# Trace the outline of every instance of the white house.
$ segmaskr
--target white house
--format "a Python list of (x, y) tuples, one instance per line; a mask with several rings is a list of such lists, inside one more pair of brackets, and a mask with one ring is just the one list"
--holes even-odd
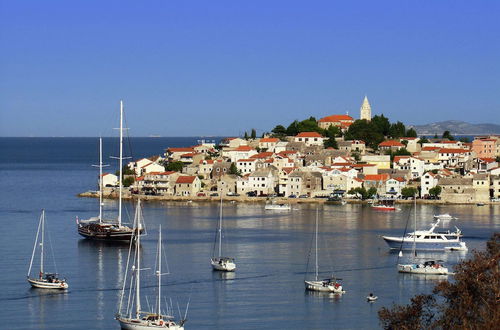
[(395, 156), (393, 162), (393, 169), (401, 171), (405, 171), (409, 170), (413, 179), (419, 178), (423, 175), (424, 171), (424, 166), (425, 162), (423, 160), (416, 157), (408, 156)]
[(256, 167), (257, 159), (251, 158), (247, 159), (240, 159), (236, 162), (236, 166), (239, 171), (240, 171), (242, 175), (249, 174), (255, 171)]
[(396, 196), (400, 196), (402, 188), (406, 187), (406, 181), (404, 178), (398, 177), (397, 178), (393, 178), (389, 179), (385, 182), (386, 188), (386, 192), (392, 194)]
[(259, 170), (254, 172), (249, 175), (249, 186), (248, 184), (249, 191), (255, 191), (258, 196), (263, 195), (275, 194), (275, 189), (278, 181), (278, 177), (273, 173), (277, 170), (269, 166), (267, 169)]
[(240, 159), (247, 159), (256, 154), (257, 154), (257, 151), (253, 148), (249, 146), (238, 146), (240, 147), (224, 150), (223, 151), (223, 156), (227, 157), (232, 161), (230, 162), (235, 162)]
[(103, 173), (101, 178), (103, 187), (114, 187), (118, 185), (118, 178), (116, 175), (109, 173)]
[(322, 146), (324, 145), (323, 141), (326, 139), (323, 136), (316, 132), (302, 132), (300, 133), (294, 137), (294, 142), (302, 142), (309, 146), (315, 145)]
[(259, 141), (259, 145), (258, 145), (260, 149), (265, 149), (268, 151), (272, 151), (274, 152), (276, 144), (280, 141), (278, 138), (261, 138)]
[(431, 172), (426, 172), (421, 178), (420, 187), (421, 185), (421, 191), (420, 196), (423, 197), (429, 195), (429, 190), (437, 186), (438, 184), (439, 179), (439, 175), (435, 174)]

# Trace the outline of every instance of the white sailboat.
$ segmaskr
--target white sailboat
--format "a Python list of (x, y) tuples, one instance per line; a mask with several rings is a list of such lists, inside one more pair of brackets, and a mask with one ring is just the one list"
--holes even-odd
[[(115, 319), (120, 323), (121, 329), (132, 330), (163, 329), (184, 330), (185, 317), (177, 324), (173, 316), (168, 313), (172, 308), (167, 307), (167, 313), (162, 312), (161, 295), (161, 276), (169, 274), (167, 273), (162, 273), (162, 254), (161, 231), (161, 226), (160, 224), (157, 249), (157, 268), (154, 274), (158, 277), (157, 288), (156, 307), (151, 311), (144, 311), (141, 304), (141, 282), (140, 277), (141, 271), (148, 269), (146, 268), (141, 268), (140, 239), (141, 235), (134, 234), (135, 241), (131, 242), (127, 267), (127, 271), (132, 251), (132, 246), (134, 246), (134, 255), (135, 261), (132, 267), (131, 285), (129, 291), (129, 295), (126, 308), (122, 315), (123, 303), (123, 299), (125, 295), (125, 280), (123, 285), (118, 312)], [(137, 224), (141, 223), (142, 213), (140, 205), (140, 201), (138, 201), (134, 223)], [(131, 292), (134, 287), (136, 292)]]
[[(236, 270), (236, 267), (234, 258), (226, 257), (222, 257), (222, 196), (221, 194), (220, 209), (220, 213), (218, 225), (215, 241), (216, 245), (218, 240), (218, 253), (216, 257), (215, 252), (211, 259), (211, 263), (213, 270), (222, 271), (232, 272)], [(214, 253), (215, 251), (215, 245), (214, 247)]]
[(102, 193), (103, 189), (102, 182), (102, 167), (106, 165), (102, 165), (102, 139), (100, 139), (100, 163), (98, 166), (100, 169), (99, 210), (99, 216), (91, 218), (87, 220), (77, 220), (78, 233), (85, 238), (97, 240), (111, 240), (115, 241), (120, 240), (129, 240), (132, 238), (135, 231), (140, 230), (140, 228), (131, 228), (122, 223), (122, 202), (123, 186), (122, 182), (123, 156), (123, 102), (120, 100), (120, 141), (119, 145), (120, 147), (118, 161), (119, 159), (119, 197), (118, 216), (116, 220), (103, 220), (102, 211)]
[(318, 259), (318, 208), (316, 211), (315, 242), (315, 280), (305, 280), (305, 287), (307, 290), (323, 292), (338, 293), (345, 293), (343, 287), (339, 281), (341, 279), (333, 277), (321, 280), (318, 279), (319, 268)]
[[(398, 264), (397, 266), (398, 272), (405, 273), (417, 274), (432, 275), (449, 275), (448, 268), (441, 264), (437, 261), (433, 260), (428, 260), (420, 263), (416, 261), (416, 235), (413, 235), (412, 263), (403, 264)], [(414, 198), (414, 230), (416, 233), (416, 195)], [(401, 250), (399, 256), (403, 256)]]
[[(32, 254), (29, 268), (27, 278), (32, 287), (46, 289), (68, 289), (68, 284), (65, 279), (59, 279), (57, 272), (53, 273), (45, 272), (44, 266), (45, 242), (45, 210), (42, 211), (40, 218), (39, 223)], [(37, 247), (37, 244), (40, 248), (40, 269), (37, 277), (30, 276)], [(40, 236), (40, 243), (38, 241)]]

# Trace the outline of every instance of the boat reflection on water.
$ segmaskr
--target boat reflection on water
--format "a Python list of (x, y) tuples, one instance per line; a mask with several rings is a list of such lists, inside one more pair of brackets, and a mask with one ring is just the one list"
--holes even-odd
[(212, 272), (212, 278), (217, 281), (228, 281), (235, 280), (236, 278), (236, 272)]
[(304, 290), (305, 294), (305, 296), (311, 296), (319, 299), (331, 301), (336, 301), (334, 302), (340, 301), (343, 295), (342, 293), (326, 292), (320, 291)]

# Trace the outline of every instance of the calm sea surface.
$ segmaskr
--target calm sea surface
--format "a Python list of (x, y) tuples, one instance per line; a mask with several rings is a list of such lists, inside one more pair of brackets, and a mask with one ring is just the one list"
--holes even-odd
[[(209, 260), (213, 245), (219, 205), (207, 203), (144, 203), (144, 213), (148, 234), (142, 241), (142, 255), (145, 266), (154, 268), (155, 248), (158, 226), (162, 224), (170, 275), (164, 277), (165, 287), (164, 293), (183, 314), (190, 299), (186, 329), (365, 329), (378, 328), (377, 312), (380, 307), (398, 303), (407, 303), (410, 297), (418, 293), (430, 292), (437, 279), (396, 273), (397, 254), (390, 252), (380, 236), (384, 234), (402, 235), (411, 207), (402, 206), (400, 211), (391, 213), (375, 212), (363, 205), (320, 206), (319, 264), (322, 277), (333, 273), (343, 279), (346, 294), (340, 296), (305, 292), (303, 282), (309, 262), (309, 272), (313, 271), (314, 259), (308, 258), (313, 237), (316, 206), (296, 205), (291, 212), (265, 212), (262, 204), (224, 204), (225, 248), (236, 259), (238, 268), (235, 274), (223, 274), (211, 271)], [(2, 225), (0, 286), (0, 329), (117, 329), (119, 324), (114, 320), (128, 252), (128, 244), (109, 244), (84, 240), (76, 232), (75, 217), (86, 218), (97, 215), (98, 200), (75, 197), (78, 193), (96, 188), (97, 170), (89, 165), (98, 163), (98, 140), (94, 138), (0, 138), (0, 166), (1, 176), (0, 221)], [(431, 223), (433, 214), (448, 212), (460, 219), (450, 224), (460, 226), (470, 249), (481, 248), (492, 233), (500, 230), (500, 206), (417, 206), (418, 223), (425, 228)], [(65, 293), (51, 293), (29, 288), (26, 278), (41, 208), (46, 208), (49, 236), (53, 252), (48, 252), (47, 270), (53, 270), (55, 258), (57, 271), (67, 278), (71, 288)], [(163, 148), (194, 145), (197, 138), (132, 138), (133, 158), (163, 153)], [(424, 255), (444, 259), (450, 266), (467, 257), (467, 253), (449, 252)], [(154, 279), (144, 271), (144, 293), (152, 304)], [(105, 158), (116, 153), (116, 139), (104, 139)], [(115, 215), (117, 201), (105, 201), (106, 214)], [(379, 300), (371, 304), (364, 300), (370, 291), (379, 296)], [(126, 202), (127, 217), (133, 217), (134, 205)], [(116, 171), (116, 160), (109, 160), (110, 171)]]

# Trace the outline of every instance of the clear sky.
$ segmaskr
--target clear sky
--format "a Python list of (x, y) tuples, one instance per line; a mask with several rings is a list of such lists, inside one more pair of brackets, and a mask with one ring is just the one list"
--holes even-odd
[(259, 132), (268, 131), (278, 124), (288, 125), (292, 120), (347, 112), (357, 119), (363, 96), (367, 94), (372, 106), (372, 114), (385, 114), (393, 121), (400, 120), (408, 124), (421, 124), (452, 119), (478, 123), (500, 123), (500, 1), (440, 1), (426, 0), (365, 1), (221, 0), (213, 1), (177, 0), (123, 0), (39, 1), (0, 0), (0, 136), (81, 136), (114, 135), (119, 99), (124, 99), (130, 135), (137, 136), (237, 135), (254, 128)]

